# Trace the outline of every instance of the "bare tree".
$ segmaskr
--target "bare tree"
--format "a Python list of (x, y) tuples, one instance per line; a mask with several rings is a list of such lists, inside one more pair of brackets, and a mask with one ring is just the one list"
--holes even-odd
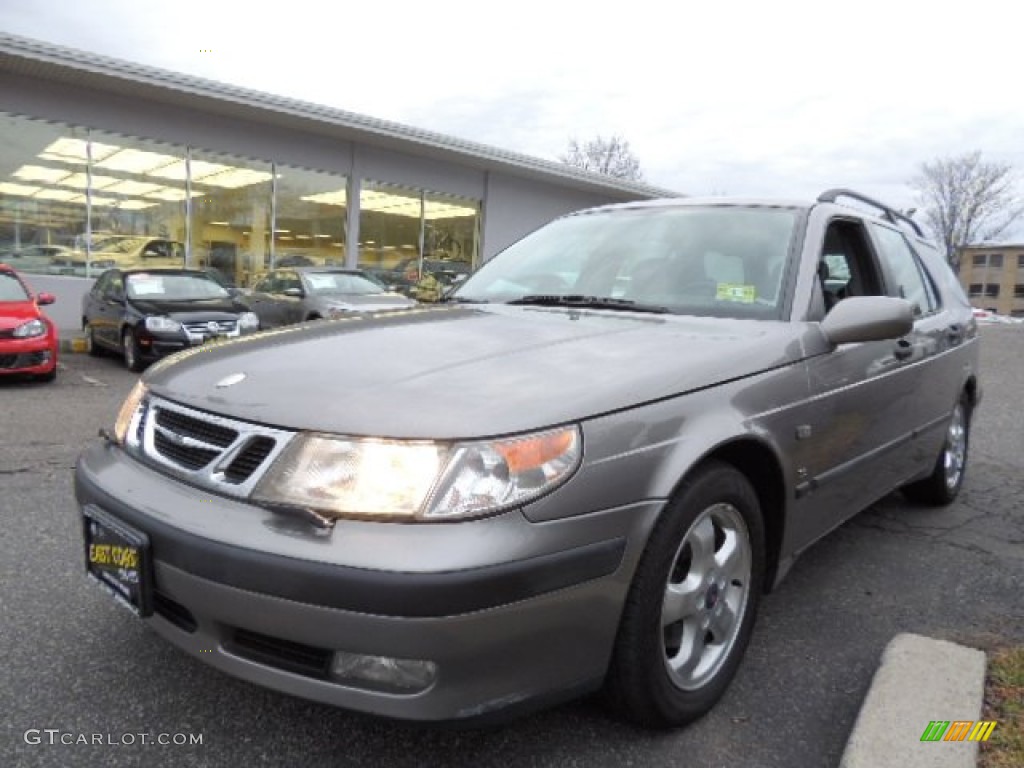
[(929, 163), (921, 163), (918, 176), (911, 180), (910, 185), (917, 190), (921, 203), (924, 207), (927, 223), (942, 242), (948, 262), (955, 268), (959, 267), (959, 248), (972, 243), (994, 239), (1002, 233), (1024, 213), (1024, 206), (1017, 192), (1015, 172), (1011, 165), (983, 161), (980, 150), (961, 155), (938, 158)]
[(582, 145), (575, 137), (569, 141), (567, 152), (559, 158), (563, 163), (601, 174), (632, 181), (641, 181), (643, 177), (638, 160), (630, 149), (628, 141), (617, 135), (613, 135), (606, 140), (600, 135)]

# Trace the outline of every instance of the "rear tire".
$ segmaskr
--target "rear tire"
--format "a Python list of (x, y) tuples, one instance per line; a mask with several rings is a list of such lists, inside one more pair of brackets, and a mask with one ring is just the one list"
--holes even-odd
[(751, 635), (764, 577), (764, 529), (758, 498), (747, 477), (729, 465), (714, 461), (698, 469), (669, 501), (651, 535), (639, 564), (625, 604), (606, 684), (606, 696), (620, 716), (644, 726), (662, 728), (685, 724), (706, 714), (724, 693), (739, 666)]
[(907, 485), (902, 488), (904, 495), (912, 501), (933, 506), (944, 506), (954, 502), (962, 487), (966, 471), (969, 443), (970, 415), (970, 403), (966, 394), (962, 394), (951, 414), (946, 436), (944, 442), (931, 473), (927, 478)]

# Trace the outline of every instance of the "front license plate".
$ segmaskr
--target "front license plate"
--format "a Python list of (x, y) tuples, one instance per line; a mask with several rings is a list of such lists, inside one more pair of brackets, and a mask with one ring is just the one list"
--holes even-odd
[(96, 581), (117, 599), (139, 616), (146, 617), (152, 614), (150, 544), (148, 536), (92, 504), (82, 507), (86, 569), (88, 576)]

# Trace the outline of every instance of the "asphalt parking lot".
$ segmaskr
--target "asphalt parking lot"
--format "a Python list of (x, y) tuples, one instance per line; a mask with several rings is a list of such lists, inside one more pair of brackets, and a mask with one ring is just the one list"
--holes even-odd
[[(77, 454), (112, 418), (135, 379), (117, 360), (65, 354), (56, 384), (0, 382), (0, 519), (5, 527), (0, 552), (0, 646), (1, 766), (255, 765), (300, 766), (660, 766), (836, 766), (885, 644), (898, 632), (912, 632), (983, 647), (1002, 641), (1024, 642), (1024, 407), (1024, 326), (995, 326), (982, 329), (984, 402), (974, 421), (967, 484), (957, 504), (942, 510), (913, 507), (897, 495), (888, 498), (820, 542), (799, 561), (779, 590), (765, 599), (747, 658), (726, 697), (707, 718), (672, 734), (646, 732), (610, 720), (596, 699), (581, 701), (486, 730), (428, 729), (369, 718), (298, 700), (228, 678), (170, 647), (84, 578), (79, 524), (72, 492), (72, 468)], [(164, 733), (169, 741), (202, 737), (199, 745), (146, 745)], [(893, 722), (891, 727), (920, 733), (927, 723)]]

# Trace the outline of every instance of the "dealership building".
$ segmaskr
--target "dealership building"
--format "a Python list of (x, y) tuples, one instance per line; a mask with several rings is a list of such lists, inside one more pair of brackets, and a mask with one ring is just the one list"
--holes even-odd
[[(243, 287), (274, 266), (324, 264), (382, 270), (445, 266), (473, 268), (524, 234), (563, 213), (588, 206), (669, 195), (667, 190), (593, 174), (561, 164), (361, 115), (0, 33), (0, 254), (0, 259), (28, 273), (92, 277), (113, 264), (161, 264), (183, 258), (188, 265), (215, 267)], [(144, 238), (149, 244), (145, 253), (131, 251)]]

